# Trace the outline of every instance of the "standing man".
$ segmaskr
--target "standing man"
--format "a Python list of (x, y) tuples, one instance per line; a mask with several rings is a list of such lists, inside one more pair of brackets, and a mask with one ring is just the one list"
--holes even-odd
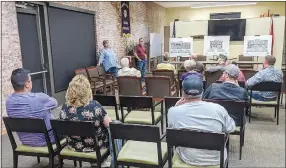
[(141, 73), (142, 81), (144, 81), (145, 74), (146, 68), (147, 57), (146, 52), (146, 48), (144, 46), (144, 40), (145, 39), (141, 38), (139, 39), (139, 43), (135, 48), (134, 56), (135, 56), (137, 60), (137, 67), (140, 71)]
[(103, 43), (104, 48), (101, 51), (99, 60), (98, 65), (99, 67), (102, 63), (104, 67), (106, 72), (113, 74), (116, 78), (118, 75), (118, 68), (117, 70), (118, 64), (117, 65), (118, 60), (117, 57), (112, 48), (109, 48), (109, 42), (108, 40), (104, 40)]

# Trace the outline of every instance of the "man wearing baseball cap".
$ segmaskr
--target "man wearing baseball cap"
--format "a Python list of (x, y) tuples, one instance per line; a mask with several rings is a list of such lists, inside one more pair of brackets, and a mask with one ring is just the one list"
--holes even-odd
[[(183, 104), (170, 108), (168, 112), (168, 123), (170, 128), (187, 129), (193, 129), (206, 132), (227, 133), (233, 132), (235, 129), (235, 124), (234, 120), (230, 117), (224, 107), (214, 103), (202, 101), (201, 99), (203, 92), (203, 84), (202, 80), (198, 77), (194, 76), (190, 76), (185, 78), (182, 84), (183, 90), (183, 98), (186, 100)], [(220, 155), (218, 151), (205, 150), (201, 149), (197, 149), (181, 147), (177, 147), (176, 149), (180, 157), (185, 163), (196, 166), (203, 166), (220, 165)], [(225, 160), (227, 153), (225, 148), (225, 150)]]
[[(43, 93), (31, 93), (32, 87), (32, 83), (31, 78), (29, 74), (29, 71), (23, 68), (19, 68), (12, 71), (11, 80), (12, 85), (14, 89), (14, 93), (10, 94), (7, 98), (6, 103), (6, 110), (9, 117), (24, 118), (37, 118), (44, 119), (46, 124), (47, 130), (51, 130), (50, 120), (52, 117), (50, 110), (58, 106), (57, 100)], [(20, 140), (23, 145), (31, 146), (35, 147), (46, 146), (46, 140), (44, 134), (31, 133), (27, 133), (19, 132), (18, 135)], [(54, 142), (54, 137), (51, 131), (49, 133), (51, 142)]]
[(203, 95), (203, 99), (212, 99), (231, 100), (243, 100), (247, 101), (248, 99), (248, 94), (246, 90), (238, 85), (238, 78), (240, 73), (240, 69), (235, 65), (234, 64), (230, 64), (225, 67), (224, 75), (223, 73), (223, 75), (225, 79), (223, 83), (214, 83), (212, 84), (208, 87)]

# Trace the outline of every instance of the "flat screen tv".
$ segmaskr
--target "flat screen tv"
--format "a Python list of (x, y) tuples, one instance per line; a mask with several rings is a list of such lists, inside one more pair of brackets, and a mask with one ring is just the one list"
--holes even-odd
[(230, 41), (244, 41), (246, 23), (246, 19), (234, 19), (232, 20), (209, 20), (208, 23), (208, 35), (211, 36), (230, 36)]

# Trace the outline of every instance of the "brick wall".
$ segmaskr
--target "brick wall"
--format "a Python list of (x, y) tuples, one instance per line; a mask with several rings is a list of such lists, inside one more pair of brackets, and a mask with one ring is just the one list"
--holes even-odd
[[(165, 8), (162, 7), (152, 2), (130, 2), (131, 28), (132, 37), (129, 39), (121, 38), (121, 30), (120, 26), (121, 22), (120, 13), (120, 2), (57, 2), (57, 3), (90, 10), (96, 12), (95, 20), (96, 24), (95, 31), (96, 31), (97, 47), (97, 53), (101, 47), (102, 49), (102, 41), (106, 39), (109, 40), (111, 45), (119, 57), (125, 56), (125, 49), (128, 41), (136, 40), (136, 43), (140, 37), (144, 37), (148, 43), (149, 41), (149, 34), (152, 32), (159, 32), (163, 33), (163, 31), (165, 20)], [(10, 75), (12, 70), (22, 66), (21, 57), (19, 37), (16, 14), (15, 2), (2, 2), (2, 42), (2, 75), (1, 83), (2, 91), (2, 115), (5, 115), (5, 102), (6, 98), (13, 90), (10, 81)]]

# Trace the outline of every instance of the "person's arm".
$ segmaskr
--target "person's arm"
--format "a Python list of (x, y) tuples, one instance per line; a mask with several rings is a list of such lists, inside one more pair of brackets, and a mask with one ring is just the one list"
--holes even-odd
[(202, 99), (208, 99), (209, 97), (209, 96), (211, 89), (212, 85), (210, 85), (205, 91), (203, 94)]
[(244, 89), (244, 96), (243, 100), (248, 101), (249, 100), (249, 96), (248, 92)]
[(101, 65), (104, 59), (104, 53), (102, 49), (101, 51), (99, 60), (98, 65), (99, 67)]
[(55, 98), (51, 97), (46, 94), (43, 93), (39, 93), (39, 96), (42, 98), (40, 99), (42, 104), (44, 105), (44, 109), (46, 110), (50, 110), (56, 108), (58, 105), (57, 100)]
[(225, 108), (221, 106), (221, 109), (220, 109), (223, 115), (223, 120), (224, 124), (223, 122), (222, 132), (227, 133), (229, 133), (234, 132), (234, 131), (236, 127), (235, 123), (233, 119), (234, 118), (231, 118)]
[(100, 123), (101, 121), (106, 128), (110, 127), (109, 126), (109, 123), (112, 122), (111, 118), (109, 117), (107, 113), (101, 105), (97, 101), (93, 101), (93, 104), (94, 108), (91, 108), (95, 110), (93, 112), (95, 113), (94, 116), (98, 116), (98, 118), (100, 121)]
[(210, 67), (206, 70), (209, 72), (215, 72), (221, 69), (220, 68), (219, 66), (213, 66), (215, 67)]
[(257, 72), (254, 76), (250, 78), (246, 81), (245, 86), (248, 88), (255, 85), (256, 84), (257, 84), (263, 81), (263, 73), (262, 72), (264, 71), (261, 71)]
[(137, 54), (138, 50), (137, 46), (136, 46), (134, 51), (134, 55), (138, 61), (142, 61), (141, 60), (138, 56)]

